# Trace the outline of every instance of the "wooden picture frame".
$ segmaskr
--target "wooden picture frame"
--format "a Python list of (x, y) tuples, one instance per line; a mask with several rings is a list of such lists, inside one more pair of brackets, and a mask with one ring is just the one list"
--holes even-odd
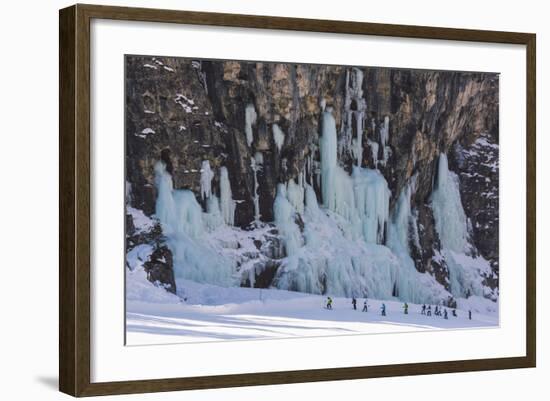
[[(536, 116), (536, 38), (535, 34), (337, 21), (228, 14), (86, 5), (79, 4), (60, 10), (59, 21), (60, 34), (59, 105), (60, 136), (59, 243), (60, 264), (59, 269), (59, 391), (75, 396), (87, 396), (243, 386), (353, 379), (503, 369), (536, 367), (536, 278), (535, 267), (536, 233), (536, 174), (535, 170), (536, 150), (535, 126)], [(90, 176), (90, 25), (91, 19), (101, 19), (189, 24), (234, 27), (383, 36), (524, 45), (526, 49), (527, 98), (527, 169), (526, 286), (526, 355), (522, 357), (483, 359), (358, 367), (321, 369), (181, 378), (92, 383), (90, 379), (91, 345), (90, 322), (90, 215), (91, 211)]]

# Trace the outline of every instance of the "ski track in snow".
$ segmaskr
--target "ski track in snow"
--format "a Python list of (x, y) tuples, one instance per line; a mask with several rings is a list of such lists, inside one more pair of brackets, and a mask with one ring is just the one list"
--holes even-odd
[[(175, 296), (160, 297), (156, 302), (129, 297), (127, 301), (127, 345), (207, 342), (226, 340), (239, 340), (291, 338), (323, 336), (392, 333), (449, 329), (498, 327), (498, 313), (493, 311), (487, 314), (473, 313), (470, 321), (466, 310), (457, 310), (458, 317), (452, 317), (451, 309), (447, 308), (449, 315), (447, 321), (441, 316), (421, 316), (421, 305), (409, 304), (409, 315), (403, 314), (403, 303), (399, 301), (368, 300), (368, 312), (362, 312), (364, 299), (357, 298), (357, 310), (352, 310), (351, 299), (334, 297), (333, 310), (326, 310), (325, 305), (326, 297), (274, 289), (226, 288), (184, 280), (177, 283), (179, 288), (183, 288), (188, 297), (186, 303)], [(387, 316), (381, 316), (380, 309), (383, 302), (387, 306)]]

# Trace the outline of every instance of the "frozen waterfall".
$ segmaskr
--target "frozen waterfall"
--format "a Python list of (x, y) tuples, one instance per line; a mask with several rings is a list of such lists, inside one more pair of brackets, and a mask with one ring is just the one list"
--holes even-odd
[(449, 170), (447, 157), (443, 152), (439, 158), (436, 184), (432, 196), (432, 206), (435, 222), (435, 227), (441, 241), (441, 251), (449, 268), (450, 288), (454, 296), (463, 297), (470, 295), (488, 296), (488, 288), (483, 285), (483, 277), (492, 273), (489, 263), (481, 256), (473, 256), (475, 250), (471, 244), (468, 232), (468, 221), (462, 205), (459, 187), (459, 179), (457, 175)]
[(162, 225), (163, 230), (166, 235), (174, 232), (173, 224), (175, 223), (174, 217), (176, 213), (176, 208), (173, 196), (173, 183), (171, 175), (166, 170), (166, 166), (163, 162), (159, 161), (154, 165), (155, 177), (155, 184), (157, 189), (156, 210), (156, 216)]
[(167, 171), (164, 163), (160, 161), (155, 164), (155, 179), (158, 193), (156, 205), (156, 215), (162, 225), (163, 231), (167, 238), (167, 244), (173, 254), (174, 262), (174, 272), (176, 277), (188, 279), (199, 282), (229, 286), (234, 284), (232, 277), (232, 264), (214, 251), (202, 241), (205, 231), (202, 208), (197, 201), (194, 193), (189, 190), (174, 190), (171, 176)]
[(390, 148), (388, 147), (389, 137), (389, 116), (385, 116), (384, 119), (383, 125), (380, 129), (380, 144), (382, 148), (382, 156), (383, 158), (381, 162), (382, 165), (385, 166), (388, 160), (390, 153)]
[(278, 184), (277, 189), (277, 193), (273, 207), (275, 222), (283, 239), (285, 249), (287, 256), (295, 255), (302, 244), (302, 240), (300, 231), (294, 220), (295, 216), (295, 209), (288, 200), (284, 184)]
[(321, 161), (321, 188), (323, 204), (326, 208), (339, 214), (348, 219), (354, 217), (352, 214), (355, 208), (355, 201), (353, 191), (353, 183), (351, 177), (343, 168), (338, 165), (337, 150), (337, 137), (335, 120), (332, 114), (332, 109), (329, 107), (323, 112), (321, 124), (322, 134), (320, 141)]
[(410, 236), (419, 234), (410, 232), (417, 227), (413, 222), (413, 214), (411, 210), (411, 197), (414, 190), (415, 182), (415, 176), (413, 176), (401, 191), (391, 217), (391, 221), (388, 227), (388, 235), (387, 244), (399, 260), (399, 268), (395, 278), (393, 294), (403, 300), (416, 303), (437, 303), (447, 298), (449, 294), (441, 284), (437, 282), (433, 276), (427, 273), (421, 273), (417, 271), (413, 260), (410, 255)]
[(445, 154), (441, 153), (439, 157), (436, 183), (434, 191), (432, 195), (432, 204), (436, 227), (438, 233), (440, 238), (442, 247), (457, 252), (464, 252), (468, 250), (468, 242), (467, 219), (462, 205), (459, 188), (458, 176), (448, 169), (448, 160)]
[(248, 104), (245, 109), (245, 133), (248, 146), (250, 147), (254, 139), (253, 134), (252, 126), (256, 123), (257, 115), (253, 104)]
[(382, 174), (377, 170), (355, 167), (353, 170), (352, 176), (354, 185), (355, 203), (361, 226), (361, 232), (365, 242), (383, 244), (385, 237), (385, 229), (389, 215), (389, 208), (390, 192), (386, 181)]
[(344, 150), (349, 150), (355, 159), (357, 167), (361, 167), (362, 162), (363, 150), (362, 140), (364, 128), (365, 113), (367, 106), (366, 102), (363, 96), (363, 88), (362, 90), (364, 76), (363, 71), (358, 68), (354, 67), (346, 70), (346, 79), (342, 133), (339, 149), (340, 156)]
[(385, 228), (388, 219), (390, 192), (386, 181), (382, 174), (377, 170), (355, 167), (351, 176), (337, 163), (336, 132), (335, 122), (331, 112), (328, 110), (323, 113), (322, 123), (321, 150), (321, 175), (323, 204), (328, 209), (337, 213), (352, 223), (355, 227), (354, 236), (361, 235), (367, 243), (383, 243)]
[(258, 178), (258, 172), (262, 170), (263, 160), (263, 156), (261, 152), (256, 152), (255, 156), (251, 158), (251, 168), (253, 172), (254, 182), (253, 194), (254, 214), (254, 218), (256, 223), (260, 221), (260, 216), (259, 195), (258, 191), (259, 187)]
[(225, 166), (220, 168), (220, 208), (222, 216), (226, 224), (230, 225), (234, 225), (234, 218), (236, 205), (232, 197), (231, 187), (227, 168)]
[(304, 211), (304, 198), (305, 196), (303, 184), (301, 179), (302, 175), (300, 174), (297, 185), (294, 179), (290, 179), (287, 183), (286, 190), (288, 200), (296, 211), (302, 215)]
[(206, 207), (207, 213), (203, 213), (203, 219), (206, 228), (209, 233), (221, 226), (225, 224), (223, 217), (221, 213), (219, 199), (216, 195), (211, 195), (207, 200)]
[(278, 124), (273, 124), (272, 127), (273, 139), (278, 151), (280, 152), (285, 140), (285, 135), (281, 128), (280, 128)]
[(288, 200), (284, 185), (280, 183), (274, 207), (276, 224), (282, 236), (288, 256), (283, 259), (274, 279), (274, 286), (281, 289), (319, 294), (327, 294), (341, 296), (366, 296), (382, 299), (391, 299), (395, 273), (398, 267), (397, 260), (385, 246), (350, 240), (347, 233), (352, 230), (351, 223), (335, 213), (319, 207), (316, 194), (311, 185), (305, 185), (305, 208), (303, 216), (304, 230), (302, 235), (295, 221), (296, 212)]
[(201, 167), (200, 185), (201, 189), (201, 196), (203, 200), (207, 199), (211, 196), (212, 192), (211, 188), (211, 184), (214, 174), (211, 169), (210, 164), (208, 160), (203, 160)]
[(334, 210), (336, 206), (336, 171), (338, 167), (337, 162), (337, 138), (335, 121), (330, 110), (327, 110), (322, 113), (321, 128), (322, 132), (320, 141), (321, 163), (321, 184), (323, 204), (330, 210)]

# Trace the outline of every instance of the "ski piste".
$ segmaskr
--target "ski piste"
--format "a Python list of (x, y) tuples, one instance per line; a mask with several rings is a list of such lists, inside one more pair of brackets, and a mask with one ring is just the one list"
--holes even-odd
[[(409, 304), (409, 314), (403, 314), (403, 302), (396, 300), (382, 300), (368, 299), (368, 312), (352, 309), (351, 298), (333, 297), (332, 310), (326, 309), (327, 296), (306, 294), (282, 290), (231, 287), (227, 288), (184, 280), (177, 282), (187, 295), (187, 302), (161, 288), (150, 289), (151, 284), (146, 280), (144, 272), (129, 272), (133, 290), (127, 298), (127, 345), (200, 342), (230, 340), (290, 338), (321, 336), (370, 334), (492, 327), (498, 327), (498, 311), (493, 303), (482, 298), (471, 298), (457, 309), (457, 317), (453, 317), (449, 307), (449, 317), (446, 321), (442, 316), (426, 316), (421, 314), (422, 304)], [(383, 302), (386, 306), (386, 316), (381, 316), (380, 309)], [(473, 320), (468, 320), (468, 313), (471, 309)], [(358, 298), (358, 302), (363, 306), (363, 299)]]

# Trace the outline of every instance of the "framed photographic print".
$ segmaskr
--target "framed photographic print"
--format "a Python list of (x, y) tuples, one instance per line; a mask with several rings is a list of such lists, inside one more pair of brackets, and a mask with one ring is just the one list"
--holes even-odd
[(535, 264), (535, 34), (82, 5), (60, 10), (60, 391), (76, 396), (147, 392), (529, 367), (536, 366)]

